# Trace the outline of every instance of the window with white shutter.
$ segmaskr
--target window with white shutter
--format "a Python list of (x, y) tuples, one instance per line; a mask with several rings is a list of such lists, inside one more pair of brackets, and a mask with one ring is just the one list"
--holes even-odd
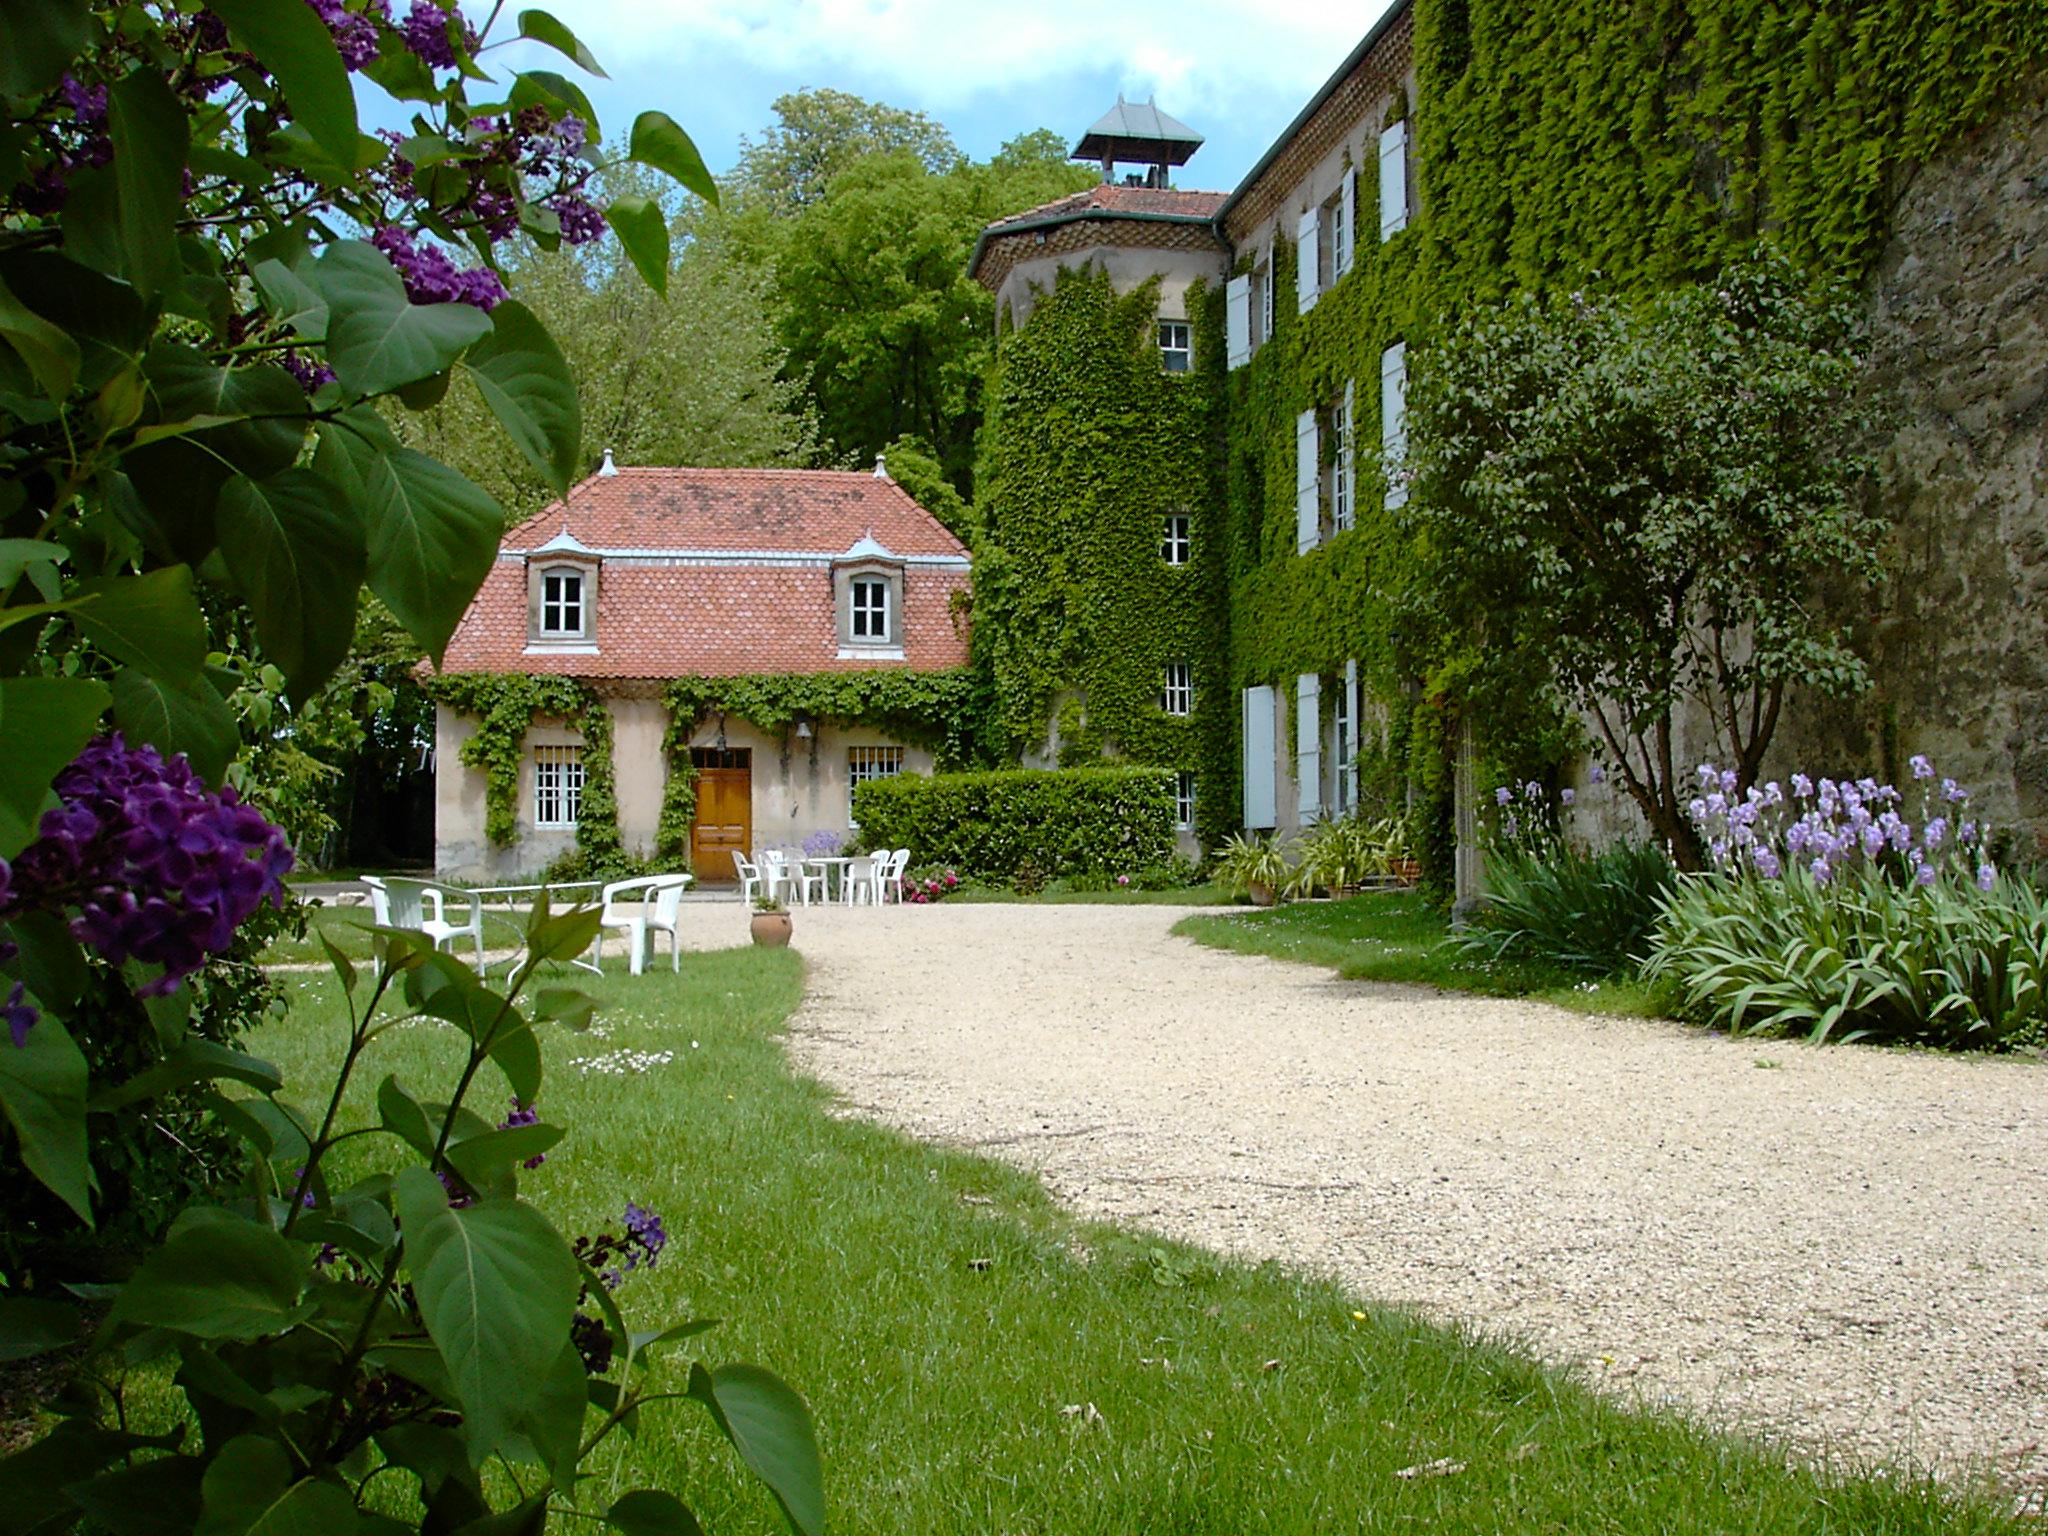
[(1407, 498), (1406, 472), (1404, 464), (1406, 443), (1405, 398), (1406, 379), (1404, 343), (1397, 343), (1383, 351), (1381, 368), (1382, 464), (1387, 484), (1385, 505), (1390, 509), (1404, 505)]
[(1272, 828), (1277, 824), (1275, 712), (1276, 706), (1275, 690), (1267, 685), (1243, 690), (1243, 816), (1246, 829)]
[(1254, 348), (1271, 339), (1275, 333), (1276, 326), (1277, 262), (1273, 259), (1277, 254), (1276, 246), (1266, 263), (1258, 269), (1257, 280), (1259, 295), (1260, 325), (1254, 337)]
[(1333, 703), (1332, 737), (1333, 743), (1332, 796), (1334, 810), (1341, 815), (1352, 813), (1357, 807), (1357, 745), (1359, 734), (1360, 700), (1358, 694), (1358, 663), (1350, 659), (1345, 665), (1340, 688)]
[(1320, 752), (1321, 723), (1320, 716), (1319, 679), (1315, 674), (1304, 674), (1297, 677), (1296, 776), (1299, 794), (1299, 820), (1303, 826), (1319, 818), (1321, 813)]
[(1341, 532), (1351, 528), (1355, 521), (1356, 495), (1354, 440), (1355, 381), (1347, 381), (1337, 417), (1336, 434), (1336, 464), (1333, 485), (1333, 523), (1336, 531)]
[(1407, 134), (1405, 121), (1394, 123), (1383, 130), (1379, 143), (1379, 167), (1380, 237), (1383, 242), (1407, 226), (1409, 211), (1407, 187)]
[(1301, 215), (1297, 228), (1297, 313), (1306, 313), (1313, 308), (1318, 296), (1317, 250), (1319, 242), (1320, 208), (1312, 208)]
[(1231, 278), (1226, 287), (1226, 323), (1228, 368), (1236, 369), (1248, 361), (1251, 354), (1250, 329), (1251, 305), (1251, 278), (1247, 275)]
[(1350, 270), (1354, 259), (1357, 198), (1359, 171), (1353, 167), (1346, 170), (1342, 185), (1334, 244), (1336, 274), (1340, 277)]
[(1314, 548), (1320, 541), (1320, 511), (1319, 480), (1321, 445), (1317, 414), (1313, 409), (1299, 413), (1297, 420), (1297, 551), (1302, 553)]

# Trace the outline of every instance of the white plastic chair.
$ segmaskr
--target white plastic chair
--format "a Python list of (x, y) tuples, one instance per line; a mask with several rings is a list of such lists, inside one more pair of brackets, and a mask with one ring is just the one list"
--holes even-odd
[(751, 903), (763, 887), (763, 872), (736, 849), (731, 856), (734, 869), (740, 880), (740, 898), (743, 903)]
[(844, 878), (843, 899), (846, 904), (877, 903), (881, 900), (882, 883), (892, 860), (892, 854), (887, 850), (880, 850), (847, 866)]
[(878, 900), (894, 900), (900, 904), (903, 900), (902, 879), (910, 859), (909, 849), (897, 849), (890, 855), (888, 867), (881, 875), (881, 884), (878, 894)]
[(687, 873), (637, 878), (609, 883), (603, 887), (598, 946), (600, 955), (604, 929), (623, 928), (628, 936), (629, 974), (641, 975), (652, 952), (652, 937), (660, 931), (670, 934), (673, 969), (679, 970), (679, 911), (682, 894), (694, 879)]
[(811, 868), (802, 858), (792, 858), (783, 867), (783, 879), (805, 906), (811, 906), (813, 889), (820, 903), (828, 900), (826, 876), (823, 868)]
[(380, 927), (393, 926), (391, 895), (383, 879), (376, 877), (362, 877), (362, 883), (368, 888), (373, 924)]
[(765, 893), (771, 898), (785, 896), (794, 882), (785, 853), (779, 849), (766, 849), (761, 854), (759, 864)]
[[(437, 949), (446, 948), (452, 953), (454, 941), (466, 937), (472, 941), (477, 969), (484, 965), (482, 900), (475, 893), (418, 881), (365, 877), (363, 883), (369, 888), (373, 921), (377, 926), (416, 931), (428, 937)], [(459, 922), (449, 918), (450, 908), (461, 908), (465, 914)]]

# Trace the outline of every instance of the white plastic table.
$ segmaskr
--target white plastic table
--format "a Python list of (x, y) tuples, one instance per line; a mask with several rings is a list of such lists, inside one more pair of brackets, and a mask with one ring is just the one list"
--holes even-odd
[(866, 862), (866, 855), (852, 857), (846, 856), (823, 856), (807, 857), (792, 862), (798, 868), (809, 866), (822, 870), (826, 878), (825, 894), (828, 902), (835, 900), (835, 878), (839, 892), (843, 895), (846, 869), (856, 863)]
[[(593, 897), (602, 893), (603, 881), (577, 881), (569, 882), (481, 887), (473, 888), (472, 893), (480, 899), (486, 916), (492, 915), (491, 898), (504, 898), (503, 920), (509, 923), (513, 914), (523, 911), (530, 912), (534, 904), (530, 899), (523, 908), (513, 899), (522, 896), (535, 897), (546, 893), (552, 907), (558, 895), (574, 892), (591, 892)], [(570, 963), (599, 974), (603, 971), (594, 956), (602, 942), (601, 929), (588, 954), (577, 957)], [(516, 968), (527, 956), (522, 934), (522, 940), (508, 965), (508, 971)], [(577, 897), (571, 905), (588, 905), (588, 898)]]

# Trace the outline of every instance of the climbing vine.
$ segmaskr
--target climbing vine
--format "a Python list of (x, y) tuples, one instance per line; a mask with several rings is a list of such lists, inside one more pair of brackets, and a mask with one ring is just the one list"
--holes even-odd
[[(976, 653), (990, 678), (993, 733), (1002, 756), (1043, 749), (1056, 734), (1063, 765), (1114, 757), (1144, 765), (1195, 771), (1198, 814), (1227, 829), (1235, 810), (1235, 769), (1221, 768), (1236, 714), (1225, 639), (1214, 619), (1223, 598), (1216, 518), (1217, 368), (1165, 372), (1156, 338), (1157, 282), (1118, 296), (1104, 271), (1060, 270), (1052, 290), (1038, 295), (1028, 324), (1002, 337), (989, 386), (979, 509), (985, 524), (975, 570)], [(1179, 662), (1189, 666), (1193, 712), (1182, 718), (1161, 708), (1166, 667)], [(1198, 356), (1221, 356), (1203, 287), (1188, 296)], [(1162, 558), (1162, 539), (1169, 514), (1189, 518), (1189, 560), (1176, 566)]]

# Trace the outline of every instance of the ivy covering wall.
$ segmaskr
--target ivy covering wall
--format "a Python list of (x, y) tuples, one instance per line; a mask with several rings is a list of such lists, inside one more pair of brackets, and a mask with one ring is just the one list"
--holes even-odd
[(517, 794), (526, 738), (537, 719), (557, 718), (582, 735), (584, 779), (576, 837), (584, 861), (592, 868), (607, 869), (624, 861), (616, 795), (610, 710), (592, 687), (574, 678), (514, 674), (464, 673), (434, 677), (425, 686), (433, 700), (477, 721), (476, 729), (459, 750), (462, 763), (484, 772), (486, 780), (486, 834), (492, 845), (510, 846), (518, 836)]
[[(1513, 290), (1596, 284), (1628, 294), (1708, 276), (1764, 238), (1820, 274), (1860, 276), (1885, 245), (1891, 204), (1914, 162), (1984, 124), (2048, 57), (2048, 6), (2035, 1), (1656, 0), (1621, 6), (1588, 0), (1415, 0), (1416, 89), (1387, 113), (1410, 118), (1420, 194), (1407, 231), (1377, 240), (1377, 156), (1361, 163), (1355, 266), (1307, 315), (1297, 313), (1292, 242), (1274, 243), (1276, 332), (1240, 370), (1224, 370), (1220, 291), (1190, 299), (1202, 347), (1195, 380), (1137, 366), (1138, 339), (1149, 335), (1153, 289), (1115, 296), (1101, 275), (1064, 274), (1024, 327), (1000, 340), (983, 448), (992, 549), (977, 566), (978, 644), (992, 660), (1001, 723), (1013, 740), (1028, 741), (1069, 688), (1083, 701), (1086, 729), (1073, 740), (1153, 762), (1201, 760), (1205, 842), (1236, 821), (1236, 690), (1338, 672), (1353, 658), (1381, 706), (1359, 754), (1365, 776), (1416, 806), (1418, 841), (1448, 866), (1449, 751), (1460, 710), (1471, 713), (1496, 764), (1560, 754), (1566, 732), (1526, 679), (1499, 677), (1459, 639), (1404, 629), (1405, 592), (1428, 572), (1382, 510), (1380, 353), (1397, 340), (1422, 353), (1437, 322)], [(1332, 406), (1355, 380), (1357, 526), (1303, 556), (1295, 553), (1295, 414)], [(1146, 546), (1166, 485), (1201, 485), (1211, 476), (1186, 456), (1206, 439), (1219, 491), (1196, 515), (1222, 569), (1192, 576), (1184, 595), (1161, 585)], [(1163, 645), (1203, 646), (1207, 719), (1173, 734), (1147, 712)], [(1228, 610), (1227, 636), (1205, 615)]]
[[(1221, 343), (1201, 287), (1188, 300), (1199, 362), (1190, 373), (1165, 372), (1156, 340), (1157, 281), (1116, 295), (1106, 272), (1064, 268), (1025, 326), (1002, 334), (990, 383), (979, 478), (983, 534), (974, 570), (975, 652), (990, 681), (992, 735), (1002, 756), (1044, 750), (1054, 733), (1063, 766), (1113, 757), (1136, 764), (1196, 772), (1197, 822), (1211, 840), (1229, 829), (1237, 801), (1230, 743), (1237, 711), (1224, 634), (1214, 618), (1223, 605), (1217, 442)], [(1162, 709), (1164, 668), (1188, 662), (1193, 692), (1192, 714), (1171, 716)], [(1172, 513), (1190, 518), (1190, 559), (1176, 567), (1161, 556), (1166, 517)]]

